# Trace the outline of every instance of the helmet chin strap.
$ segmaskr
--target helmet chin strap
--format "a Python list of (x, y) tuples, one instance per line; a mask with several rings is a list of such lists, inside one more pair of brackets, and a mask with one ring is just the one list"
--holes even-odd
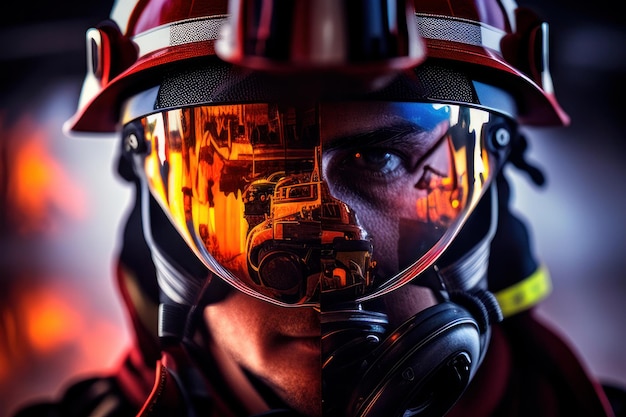
[(497, 190), (492, 184), (490, 194), (485, 196), (482, 205), (486, 213), (478, 212), (477, 216), (487, 216), (488, 222), (480, 222), (480, 237), (476, 240), (475, 229), (477, 222), (463, 229), (471, 228), (472, 242), (460, 242), (445, 259), (445, 267), (435, 267), (433, 275), (441, 292), (442, 302), (418, 312), (394, 330), (387, 330), (387, 315), (382, 312), (364, 310), (361, 305), (350, 308), (339, 308), (321, 313), (322, 333), (322, 365), (324, 409), (325, 415), (340, 415), (352, 417), (394, 416), (439, 416), (445, 414), (463, 393), (483, 359), (490, 336), (490, 324), (502, 320), (502, 313), (494, 296), (486, 290), (486, 281), (490, 244), (495, 234), (497, 219)]
[[(146, 179), (140, 181), (142, 224), (145, 239), (150, 249), (158, 283), (160, 301), (158, 313), (158, 334), (164, 345), (175, 344), (183, 340), (190, 330), (190, 313), (198, 301), (198, 297), (210, 276), (209, 272), (189, 250), (180, 250), (187, 247), (181, 237), (151, 194)], [(134, 173), (142, 178), (141, 156), (132, 154)], [(129, 124), (126, 129), (134, 129)]]
[[(120, 167), (125, 169), (121, 174), (127, 179), (136, 181), (139, 204), (141, 212), (141, 222), (144, 239), (149, 249), (159, 290), (158, 335), (164, 347), (177, 344), (194, 333), (199, 311), (198, 306), (216, 301), (224, 297), (230, 289), (227, 284), (218, 279), (214, 279), (212, 274), (188, 247), (184, 240), (151, 193), (143, 169), (143, 155), (146, 146), (143, 139), (143, 127), (137, 123), (128, 123), (122, 131), (122, 150)], [(210, 293), (206, 290), (210, 283), (211, 289)]]
[[(486, 331), (490, 324), (499, 322), (503, 319), (502, 312), (494, 294), (487, 290), (487, 277), (491, 243), (496, 233), (498, 220), (498, 203), (497, 188), (494, 182), (489, 189), (489, 194), (485, 196), (486, 201), (476, 210), (491, 210), (488, 214), (479, 217), (487, 216), (489, 220), (486, 231), (481, 238), (472, 248), (443, 267), (435, 266), (436, 271), (451, 301), (459, 304), (468, 309), (477, 319), (482, 332)], [(478, 219), (478, 227), (486, 228)], [(474, 228), (470, 225), (470, 234), (474, 233)]]
[(157, 204), (151, 196), (145, 181), (142, 181), (142, 208), (143, 226), (145, 238), (151, 250), (152, 257), (155, 268), (158, 285), (160, 289), (160, 299), (158, 321), (158, 335), (163, 340), (174, 340), (179, 341), (183, 339), (187, 323), (188, 316), (195, 300), (194, 294), (198, 294), (202, 284), (184, 272), (171, 257), (166, 254), (159, 245), (154, 216)]

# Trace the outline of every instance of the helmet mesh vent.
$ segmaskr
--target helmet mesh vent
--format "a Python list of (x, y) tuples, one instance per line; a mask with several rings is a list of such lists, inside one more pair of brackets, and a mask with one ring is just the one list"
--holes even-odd
[(170, 45), (172, 46), (207, 40), (214, 40), (218, 38), (224, 21), (224, 19), (203, 19), (201, 20), (193, 20), (172, 25), (170, 32)]
[(473, 45), (482, 45), (481, 27), (475, 23), (456, 20), (450, 20), (438, 18), (421, 16), (417, 18), (419, 30), (422, 37), (429, 39), (433, 39), (456, 42)]

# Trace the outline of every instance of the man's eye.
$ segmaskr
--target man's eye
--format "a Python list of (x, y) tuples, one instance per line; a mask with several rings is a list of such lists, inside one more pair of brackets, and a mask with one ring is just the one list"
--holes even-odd
[(403, 166), (403, 161), (401, 157), (394, 153), (389, 152), (385, 150), (369, 150), (356, 152), (351, 157), (344, 161), (344, 168), (347, 165), (352, 165), (355, 170), (363, 171), (363, 174), (368, 175), (392, 175)]

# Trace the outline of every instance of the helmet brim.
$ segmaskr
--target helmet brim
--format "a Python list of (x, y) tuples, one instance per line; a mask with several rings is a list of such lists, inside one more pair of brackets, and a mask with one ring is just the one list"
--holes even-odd
[[(554, 95), (544, 90), (529, 77), (509, 64), (501, 57), (485, 48), (452, 42), (426, 39), (428, 61), (441, 61), (467, 72), (470, 78), (509, 90), (517, 100), (519, 108), (519, 115), (518, 119), (521, 124), (537, 126), (563, 126), (569, 124), (569, 117), (556, 100)], [(214, 41), (210, 40), (164, 48), (142, 57), (106, 85), (64, 125), (64, 131), (69, 134), (76, 133), (110, 133), (119, 129), (119, 111), (123, 100), (148, 88), (159, 85), (163, 71), (175, 64), (192, 59), (215, 57)]]

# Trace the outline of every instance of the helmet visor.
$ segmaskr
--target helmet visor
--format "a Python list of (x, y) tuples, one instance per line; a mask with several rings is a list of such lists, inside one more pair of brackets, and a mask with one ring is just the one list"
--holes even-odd
[(147, 146), (143, 166), (150, 189), (194, 252), (214, 273), (238, 289), (256, 297), (282, 305), (319, 305), (320, 301), (363, 301), (383, 294), (409, 282), (434, 263), (455, 236), (489, 184), (505, 156), (512, 126), (507, 118), (485, 110), (455, 104), (371, 102), (332, 102), (300, 107), (269, 103), (205, 105), (161, 111), (134, 121), (141, 124)]

